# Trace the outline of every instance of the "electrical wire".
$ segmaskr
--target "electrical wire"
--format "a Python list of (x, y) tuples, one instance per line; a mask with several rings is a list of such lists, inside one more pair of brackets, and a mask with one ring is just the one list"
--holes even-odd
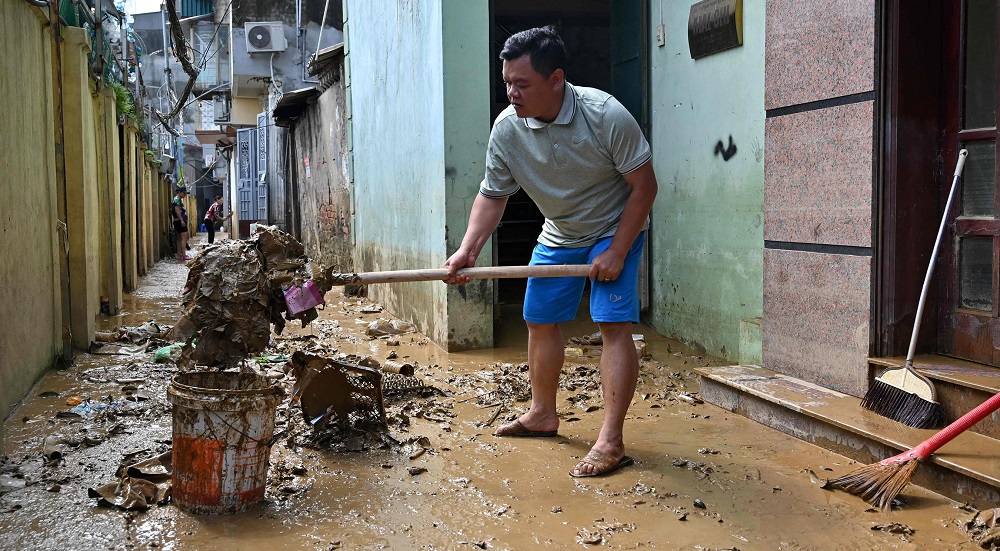
[[(210, 57), (205, 55), (200, 68), (196, 69), (188, 56), (189, 44), (180, 27), (175, 0), (166, 0), (166, 4), (171, 23), (171, 31), (174, 41), (174, 56), (180, 62), (183, 69), (189, 78), (180, 97), (176, 102), (171, 102), (175, 104), (166, 115), (158, 110), (155, 115), (165, 129), (173, 135), (177, 136), (178, 132), (169, 125), (168, 121), (174, 117), (183, 109), (183, 105), (194, 86), (199, 75)], [(233, 0), (229, 0), (222, 21), (230, 10)], [(221, 20), (212, 36), (213, 40), (222, 24)]]

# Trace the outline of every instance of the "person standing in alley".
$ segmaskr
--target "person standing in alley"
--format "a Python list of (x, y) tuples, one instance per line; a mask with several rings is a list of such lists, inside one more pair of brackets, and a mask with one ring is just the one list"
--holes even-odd
[(224, 199), (222, 195), (216, 195), (215, 200), (209, 208), (204, 218), (204, 223), (207, 230), (208, 236), (207, 240), (209, 244), (213, 244), (217, 225), (222, 222), (232, 217), (232, 213), (225, 216), (221, 215)]
[(177, 248), (176, 257), (179, 260), (188, 260), (189, 258), (186, 253), (188, 236), (188, 218), (184, 201), (186, 194), (186, 188), (178, 185), (175, 189), (175, 195), (171, 203), (171, 218), (176, 235), (176, 244)]
[(534, 28), (510, 36), (500, 54), (509, 105), (495, 120), (487, 147), (485, 176), (471, 210), (468, 228), (460, 247), (446, 262), (449, 284), (468, 283), (469, 277), (456, 276), (459, 269), (474, 266), (482, 248), (499, 223), (509, 197), (523, 188), (546, 218), (529, 264), (591, 264), (589, 277), (529, 278), (522, 312), (528, 328), (528, 357), (532, 402), (528, 412), (494, 432), (499, 437), (545, 437), (557, 435), (556, 392), (564, 358), (564, 340), (559, 324), (575, 318), (588, 278), (591, 282), (590, 313), (602, 332), (601, 381), (605, 404), (603, 425), (592, 448), (569, 473), (576, 478), (608, 474), (634, 462), (625, 452), (623, 433), (624, 420), (637, 384), (639, 365), (631, 334), (631, 324), (639, 321), (638, 271), (649, 215), (657, 190), (650, 148), (634, 118), (616, 98), (597, 89), (574, 86), (564, 79), (565, 47), (554, 27)]

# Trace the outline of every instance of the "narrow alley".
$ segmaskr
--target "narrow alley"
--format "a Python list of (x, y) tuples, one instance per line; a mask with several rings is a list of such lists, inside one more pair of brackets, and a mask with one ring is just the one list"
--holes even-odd
[[(822, 489), (820, 481), (850, 468), (851, 461), (698, 400), (698, 381), (691, 368), (726, 363), (698, 353), (639, 325), (649, 357), (643, 361), (640, 382), (626, 427), (626, 443), (638, 465), (608, 478), (572, 479), (567, 473), (593, 442), (602, 415), (594, 354), (568, 358), (559, 389), (560, 437), (549, 439), (501, 439), (491, 436), (492, 428), (526, 409), (527, 380), (523, 330), (504, 334), (495, 349), (448, 354), (417, 332), (372, 338), (366, 331), (373, 320), (390, 319), (375, 302), (331, 292), (318, 320), (305, 327), (289, 326), (251, 365), (290, 391), (292, 377), (284, 373), (284, 358), (299, 350), (412, 364), (419, 385), (384, 382), (389, 431), (384, 439), (367, 435), (317, 440), (303, 422), (301, 408), (286, 401), (279, 407), (277, 433), (282, 435), (272, 449), (264, 505), (239, 515), (192, 515), (168, 503), (133, 512), (100, 505), (87, 491), (115, 480), (118, 468), (158, 456), (171, 448), (171, 421), (166, 389), (177, 369), (173, 361), (154, 362), (155, 348), (143, 342), (107, 345), (77, 356), (71, 367), (47, 373), (6, 422), (0, 479), (0, 548), (9, 549), (407, 549), (561, 549), (597, 546), (613, 549), (979, 549), (962, 527), (974, 514), (957, 503), (912, 486), (905, 491), (892, 515), (881, 514), (849, 494)], [(101, 332), (153, 322), (166, 329), (180, 315), (179, 295), (188, 271), (182, 263), (162, 260), (126, 299), (124, 313), (100, 320)], [(569, 325), (566, 336), (589, 336), (596, 328), (589, 321)], [(586, 347), (569, 344), (570, 353), (586, 353)]]
[(1000, 0), (63, 0), (0, 0), (0, 276), (0, 550), (373, 549), (1000, 550), (1000, 9)]

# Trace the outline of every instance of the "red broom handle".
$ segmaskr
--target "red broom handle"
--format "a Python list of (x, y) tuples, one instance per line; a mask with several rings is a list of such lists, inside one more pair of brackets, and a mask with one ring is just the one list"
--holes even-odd
[(941, 447), (992, 413), (1000, 409), (1000, 392), (932, 436), (922, 443), (899, 455), (884, 460), (879, 463), (886, 466), (893, 464), (902, 463), (915, 459), (926, 459)]

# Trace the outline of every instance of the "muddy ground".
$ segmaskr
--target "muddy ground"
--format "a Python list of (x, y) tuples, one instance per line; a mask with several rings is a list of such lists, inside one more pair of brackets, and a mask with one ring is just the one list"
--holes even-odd
[[(602, 418), (595, 356), (567, 356), (560, 392), (560, 437), (549, 439), (502, 439), (491, 436), (492, 428), (527, 409), (526, 338), (517, 307), (504, 307), (504, 330), (495, 349), (448, 355), (417, 332), (381, 339), (365, 335), (370, 321), (392, 318), (367, 299), (346, 297), (335, 289), (318, 321), (301, 330), (296, 322), (272, 342), (271, 354), (289, 354), (299, 349), (413, 363), (416, 377), (429, 389), (386, 394), (390, 438), (317, 438), (304, 426), (298, 406), (280, 405), (277, 429), (283, 436), (273, 447), (265, 504), (247, 513), (227, 516), (194, 516), (169, 503), (140, 512), (98, 506), (86, 490), (114, 480), (118, 466), (157, 455), (170, 447), (171, 422), (166, 390), (176, 365), (156, 362), (142, 344), (79, 353), (69, 369), (49, 372), (4, 423), (0, 468), (0, 549), (506, 549), (652, 548), (657, 549), (979, 549), (960, 527), (972, 514), (948, 499), (912, 486), (905, 491), (899, 509), (886, 516), (852, 496), (822, 489), (808, 471), (823, 479), (849, 470), (851, 461), (707, 404), (678, 399), (679, 393), (697, 396), (698, 382), (692, 367), (723, 364), (639, 325), (650, 357), (642, 362), (641, 379), (626, 425), (626, 446), (638, 464), (606, 478), (573, 479), (567, 473), (592, 444)], [(100, 320), (102, 330), (154, 321), (170, 325), (177, 317), (186, 268), (176, 261), (162, 261), (127, 300), (125, 314)], [(291, 387), (280, 363), (253, 362), (254, 367)], [(65, 418), (76, 396), (103, 410)], [(567, 337), (593, 334), (597, 327), (581, 320), (564, 328)], [(61, 457), (49, 460), (42, 454), (46, 437), (55, 436)]]

